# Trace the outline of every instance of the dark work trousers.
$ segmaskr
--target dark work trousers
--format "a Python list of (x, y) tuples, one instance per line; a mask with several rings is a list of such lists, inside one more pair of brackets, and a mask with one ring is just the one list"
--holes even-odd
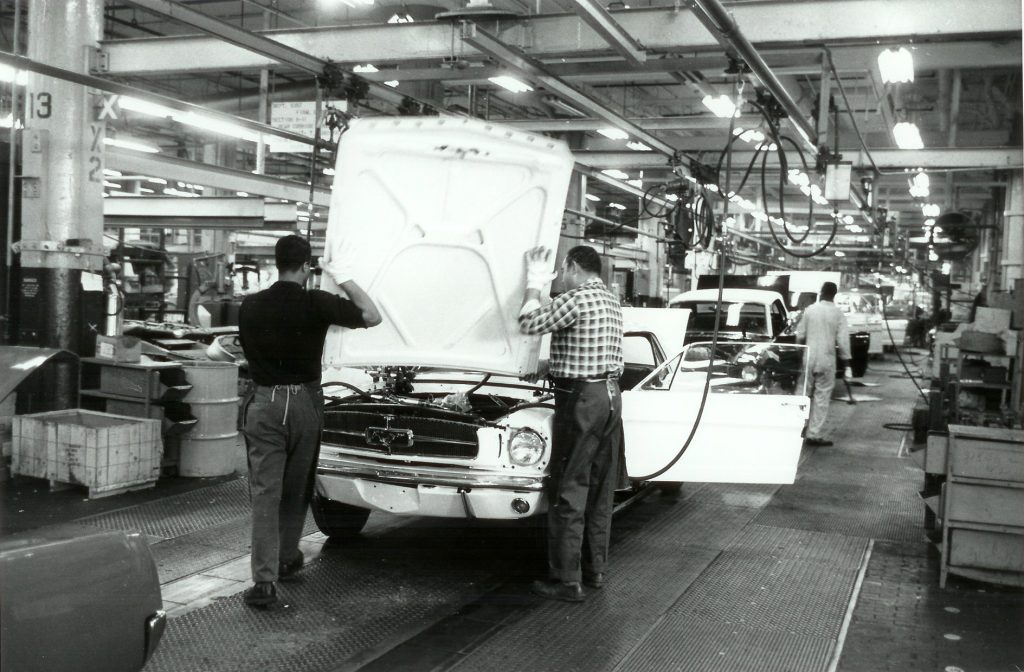
[(555, 414), (553, 424), (553, 449), (548, 512), (548, 557), (550, 578), (565, 582), (579, 582), (583, 572), (590, 574), (606, 572), (610, 534), (613, 497), (616, 484), (621, 438), (621, 393), (616, 379), (589, 382), (553, 379), (555, 387)]
[(269, 582), (278, 580), (278, 563), (292, 561), (298, 554), (298, 545), (312, 493), (324, 414), (323, 394), (319, 382), (296, 385), (256, 386), (253, 396), (246, 408), (244, 427), (247, 446), (252, 512), (252, 538), (251, 569), (254, 582)]

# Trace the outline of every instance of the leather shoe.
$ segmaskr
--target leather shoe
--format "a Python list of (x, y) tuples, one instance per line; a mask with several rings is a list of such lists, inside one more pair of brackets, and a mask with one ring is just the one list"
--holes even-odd
[(583, 585), (587, 586), (594, 589), (602, 589), (605, 583), (605, 574), (601, 572), (590, 574), (585, 574), (583, 578)]
[(304, 562), (304, 556), (300, 550), (295, 557), (290, 561), (286, 562), (279, 562), (278, 569), (278, 576), (279, 580), (286, 581), (291, 580), (296, 578), (296, 574), (303, 568)]
[(805, 438), (805, 443), (810, 446), (832, 446), (833, 442), (829, 440), (817, 438)]
[(580, 602), (584, 601), (585, 597), (580, 583), (576, 582), (546, 581), (534, 581), (531, 585), (531, 592), (543, 598), (559, 600), (569, 602)]
[(244, 600), (247, 605), (258, 607), (268, 607), (274, 604), (278, 601), (276, 587), (273, 582), (257, 582), (244, 592)]

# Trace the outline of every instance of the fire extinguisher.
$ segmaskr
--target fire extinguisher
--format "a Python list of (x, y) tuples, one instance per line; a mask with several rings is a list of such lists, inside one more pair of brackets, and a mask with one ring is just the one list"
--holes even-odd
[(105, 335), (112, 336), (121, 335), (123, 327), (124, 294), (119, 277), (122, 265), (115, 263), (109, 263), (104, 268), (106, 277), (105, 290), (105, 318), (104, 331)]

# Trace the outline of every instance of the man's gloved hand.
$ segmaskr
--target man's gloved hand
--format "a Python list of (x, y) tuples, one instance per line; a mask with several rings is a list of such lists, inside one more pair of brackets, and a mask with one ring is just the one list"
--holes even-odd
[(851, 367), (850, 366), (846, 366), (844, 370), (844, 378), (848, 379), (848, 380), (853, 378), (853, 372)]
[(527, 274), (527, 281), (526, 285), (527, 289), (534, 289), (540, 291), (552, 281), (558, 274), (552, 271), (550, 263), (551, 259), (551, 251), (543, 247), (530, 248), (525, 255)]
[(353, 270), (351, 262), (348, 259), (347, 255), (341, 254), (330, 246), (326, 246), (324, 253), (320, 261), (320, 267), (324, 273), (328, 275), (339, 286), (353, 278)]

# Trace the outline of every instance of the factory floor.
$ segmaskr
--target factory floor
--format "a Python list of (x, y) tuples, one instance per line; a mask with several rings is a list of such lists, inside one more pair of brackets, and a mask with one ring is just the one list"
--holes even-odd
[(145, 671), (285, 670), (289, 672), (358, 670), (617, 671), (635, 670), (754, 671), (1018, 671), (1024, 669), (1024, 591), (953, 577), (939, 589), (939, 554), (924, 528), (923, 474), (912, 456), (909, 433), (883, 426), (909, 422), (916, 390), (892, 354), (871, 363), (862, 385), (853, 386), (854, 405), (841, 384), (830, 413), (831, 447), (805, 448), (795, 484), (786, 486), (687, 484), (676, 498), (653, 492), (616, 512), (609, 583), (581, 604), (549, 603), (529, 595), (528, 584), (544, 573), (544, 554), (536, 528), (373, 515), (361, 539), (339, 545), (324, 538), (309, 519), (302, 545), (308, 563), (296, 582), (280, 584), (282, 607), (259, 612), (245, 607), (240, 594), (249, 584), (247, 481), (240, 476), (211, 479), (162, 479), (153, 490), (88, 501), (80, 491), (48, 492), (44, 482), (18, 477), (3, 482), (3, 533), (49, 524), (142, 530), (149, 536), (171, 621), (161, 644)]

